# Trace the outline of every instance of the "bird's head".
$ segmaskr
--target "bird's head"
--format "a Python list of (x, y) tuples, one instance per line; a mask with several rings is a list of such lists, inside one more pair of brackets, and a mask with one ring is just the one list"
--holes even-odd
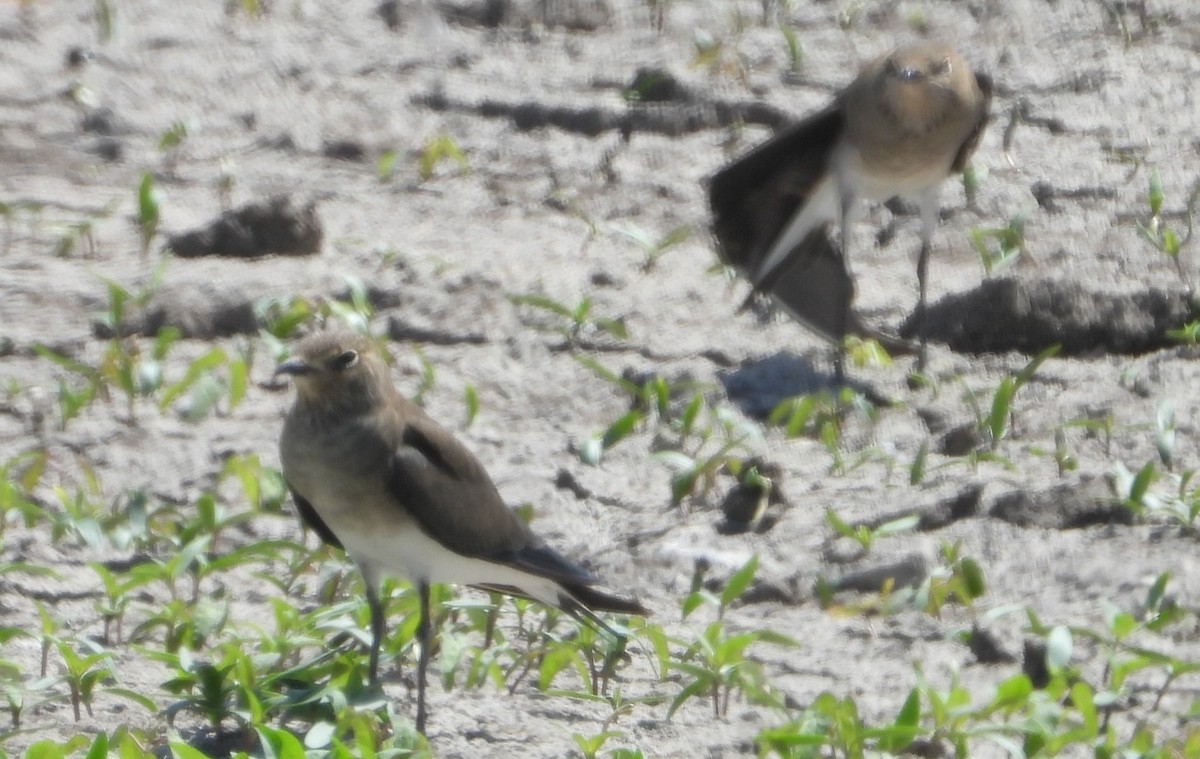
[(933, 44), (899, 48), (886, 58), (885, 69), (888, 74), (901, 82), (917, 85), (939, 87), (951, 87), (955, 76), (965, 68), (965, 63), (957, 52), (949, 46)]
[(275, 373), (290, 375), (296, 385), (298, 402), (315, 410), (339, 410), (344, 411), (369, 408), (380, 399), (390, 386), (385, 363), (381, 361), (375, 344), (367, 337), (351, 332), (318, 332), (300, 341), (295, 347), (292, 357), (279, 364)]
[(886, 107), (913, 131), (935, 127), (944, 114), (954, 111), (956, 104), (973, 100), (979, 96), (979, 89), (972, 71), (960, 54), (951, 46), (937, 43), (902, 47), (882, 59), (882, 75), (875, 80)]

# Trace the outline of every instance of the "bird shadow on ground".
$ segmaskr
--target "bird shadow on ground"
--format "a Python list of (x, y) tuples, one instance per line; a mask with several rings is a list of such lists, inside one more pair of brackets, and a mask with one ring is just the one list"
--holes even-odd
[[(794, 396), (810, 394), (824, 390), (834, 391), (839, 387), (832, 370), (818, 370), (810, 359), (786, 351), (773, 355), (748, 361), (733, 371), (719, 373), (718, 377), (729, 399), (745, 414), (753, 418), (765, 418), (783, 401)], [(851, 379), (845, 383), (850, 388), (872, 398), (878, 393), (868, 385)]]

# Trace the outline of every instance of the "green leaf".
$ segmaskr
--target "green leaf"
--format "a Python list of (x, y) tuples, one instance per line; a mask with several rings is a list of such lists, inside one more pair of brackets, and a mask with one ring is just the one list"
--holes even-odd
[(1138, 472), (1133, 479), (1130, 488), (1128, 499), (1132, 504), (1142, 505), (1150, 486), (1153, 482), (1156, 474), (1154, 461), (1148, 461)]
[(988, 429), (993, 447), (1004, 437), (1011, 408), (1011, 402), (1018, 386), (1012, 377), (1005, 377), (1001, 382), (994, 395), (991, 409), (988, 419)]
[(534, 294), (524, 294), (522, 295), (509, 295), (509, 301), (516, 305), (525, 305), (541, 309), (573, 320), (574, 315), (572, 310), (563, 304), (548, 297)]
[(909, 470), (909, 477), (910, 485), (918, 485), (924, 480), (929, 447), (927, 439), (921, 445), (917, 453)]
[(601, 440), (603, 448), (607, 450), (615, 445), (634, 431), (643, 418), (641, 412), (635, 409), (628, 412), (609, 426), (605, 431)]
[(1158, 217), (1161, 212), (1164, 199), (1164, 194), (1160, 174), (1158, 168), (1154, 168), (1149, 178), (1148, 195), (1148, 201), (1151, 217)]
[(920, 522), (920, 515), (913, 514), (884, 523), (874, 530), (875, 538), (885, 537), (902, 533), (908, 532), (916, 528)]
[(1083, 719), (1087, 739), (1092, 741), (1098, 734), (1098, 718), (1091, 687), (1085, 682), (1081, 680), (1073, 684), (1071, 688), (1071, 703), (1080, 714)]
[(256, 730), (260, 736), (264, 759), (306, 759), (306, 754), (302, 743), (292, 734), (284, 730), (271, 728), (264, 725), (257, 725)]
[(670, 720), (673, 715), (682, 705), (695, 696), (706, 694), (714, 685), (712, 681), (701, 679), (697, 679), (685, 686), (672, 702), (668, 710), (667, 719)]
[(753, 579), (758, 567), (758, 555), (754, 553), (744, 565), (731, 576), (720, 596), (720, 607), (723, 609), (745, 592)]
[(388, 149), (383, 152), (376, 165), (376, 170), (379, 181), (386, 182), (393, 175), (396, 163), (399, 155), (397, 151), (393, 149)]
[(479, 402), (477, 392), (474, 385), (469, 384), (465, 387), (464, 394), (464, 400), (466, 407), (466, 416), (465, 427), (468, 428), (472, 425), (479, 411)]
[(107, 759), (109, 742), (107, 733), (101, 730), (96, 737), (84, 759)]
[(246, 361), (240, 357), (230, 362), (229, 371), (229, 405), (230, 409), (236, 408), (244, 398), (248, 383), (248, 367)]
[(207, 754), (181, 741), (173, 741), (168, 744), (174, 759), (211, 759)]
[(218, 346), (211, 349), (191, 363), (180, 381), (168, 387), (159, 402), (160, 410), (165, 410), (173, 401), (190, 388), (203, 376), (225, 363), (228, 354)]
[(982, 570), (976, 561), (969, 557), (964, 557), (959, 565), (965, 588), (970, 600), (974, 600), (983, 596), (986, 590), (984, 576)]

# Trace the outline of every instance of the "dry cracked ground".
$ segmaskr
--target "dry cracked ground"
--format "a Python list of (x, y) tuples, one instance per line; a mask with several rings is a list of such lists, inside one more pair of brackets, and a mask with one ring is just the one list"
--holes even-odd
[[(275, 348), (259, 331), (295, 303), (321, 310), (362, 282), (374, 332), (391, 336), (397, 380), (478, 454), (510, 504), (533, 504), (535, 530), (621, 588), (634, 589), (669, 633), (692, 640), (712, 615), (680, 620), (680, 605), (701, 565), (716, 588), (753, 554), (761, 564), (753, 586), (726, 615), (731, 630), (776, 629), (802, 645), (750, 649), (769, 680), (799, 706), (825, 691), (854, 698), (865, 721), (890, 720), (916, 682), (915, 661), (936, 685), (959, 679), (977, 698), (1020, 670), (1030, 608), (1047, 624), (1101, 628), (1111, 607), (1140, 614), (1155, 578), (1170, 572), (1169, 594), (1185, 610), (1200, 607), (1200, 560), (1194, 523), (1167, 513), (1198, 498), (1179, 475), (1200, 466), (1197, 348), (1165, 334), (1188, 323), (1197, 244), (1184, 245), (1177, 266), (1137, 226), (1152, 224), (1148, 185), (1157, 171), (1164, 199), (1156, 226), (1189, 238), (1188, 197), (1200, 174), (1200, 6), (1193, 2), (1046, 0), (739, 2), (728, 0), (466, 0), (327, 3), (273, 0), (257, 16), (244, 4), (64, 0), (0, 4), (0, 457), (11, 480), (47, 453), (31, 500), (54, 512), (76, 491), (118, 513), (133, 493), (186, 510), (214, 489), (227, 509), (246, 508), (221, 468), (230, 457), (256, 455), (271, 469), (288, 388), (271, 380)], [(791, 321), (738, 310), (747, 287), (715, 270), (702, 179), (782, 123), (822, 106), (865, 60), (902, 42), (925, 37), (950, 40), (997, 81), (992, 123), (973, 162), (981, 182), (969, 204), (960, 183), (949, 181), (932, 266), (932, 382), (910, 390), (911, 357), (852, 370), (856, 383), (892, 405), (842, 411), (833, 442), (807, 430), (792, 438), (764, 418), (783, 399), (829, 386), (830, 350)], [(707, 399), (705, 456), (733, 434), (738, 458), (759, 457), (783, 496), (749, 531), (726, 524), (719, 506), (736, 481), (726, 470), (674, 505), (668, 457), (680, 433), (649, 415), (594, 466), (580, 461), (587, 442), (630, 409), (630, 397), (579, 358), (632, 377), (658, 377)], [(528, 681), (511, 694), (492, 688), (431, 692), (430, 741), (437, 756), (561, 757), (576, 750), (571, 734), (598, 732), (608, 707), (543, 695)], [(39, 630), (38, 602), (71, 637), (99, 639), (101, 585), (87, 561), (126, 566), (146, 558), (6, 514), (0, 564), (52, 568), (53, 576), (11, 570), (0, 577), (2, 626)], [(167, 386), (214, 346), (252, 358), (244, 400), (189, 422), (186, 393), (159, 411), (162, 392), (129, 405), (117, 387), (63, 425), (59, 383), (78, 388), (81, 375), (46, 351), (95, 368), (112, 345), (112, 282), (130, 294), (118, 344), (147, 356), (165, 327), (182, 332), (161, 369)], [(617, 727), (648, 756), (744, 756), (779, 715), (736, 697), (718, 720), (705, 699), (690, 700), (668, 720), (665, 704), (640, 704)], [(872, 208), (856, 229), (858, 307), (871, 323), (899, 330), (915, 303), (916, 216), (894, 204)], [(128, 723), (162, 734), (163, 717), (102, 693), (77, 725), (62, 698), (30, 711), (3, 750)], [(880, 584), (919, 586), (944, 568), (946, 545), (979, 564), (987, 591), (971, 605), (947, 604), (938, 616), (904, 605), (878, 615)], [(1197, 679), (1185, 675), (1152, 710), (1164, 674), (1143, 672), (1115, 713), (1122, 730), (1145, 718), (1163, 740), (1196, 730)], [(236, 575), (208, 577), (200, 593), (231, 599), (231, 626), (268, 620), (274, 586)], [(121, 685), (166, 703), (164, 669), (135, 645), (114, 646)], [(913, 514), (917, 524), (862, 551), (830, 529), (827, 512), (867, 528)], [(620, 674), (626, 696), (679, 693), (679, 676), (661, 682), (644, 650)], [(1050, 344), (1062, 346), (1018, 389), (991, 442), (986, 435), (995, 392)], [(259, 516), (230, 531), (231, 546), (299, 535), (291, 516)], [(26, 686), (38, 679), (39, 639), (15, 636), (0, 649)], [(1200, 655), (1194, 619), (1152, 645), (1192, 662)], [(1102, 677), (1103, 652), (1078, 640), (1073, 660), (1087, 679)], [(511, 297), (530, 294), (589, 311), (579, 322)], [(137, 193), (146, 175), (158, 204), (157, 226), (144, 227)], [(1021, 249), (989, 275), (971, 241), (974, 230), (995, 256)], [(976, 623), (1001, 650), (993, 657), (961, 640)], [(1130, 509), (1131, 476), (1149, 465), (1156, 476)], [(316, 578), (300, 578), (291, 602), (314, 607)], [(386, 683), (400, 714), (413, 708), (404, 680)], [(155, 613), (151, 597), (131, 606), (129, 627)], [(604, 319), (620, 319), (628, 338), (606, 332)], [(467, 426), (468, 387), (480, 410)]]

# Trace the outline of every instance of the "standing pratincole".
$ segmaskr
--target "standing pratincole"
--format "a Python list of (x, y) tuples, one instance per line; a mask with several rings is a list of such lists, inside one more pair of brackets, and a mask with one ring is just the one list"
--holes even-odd
[(298, 343), (294, 357), (280, 364), (276, 372), (294, 377), (297, 399), (286, 420), (280, 442), (283, 474), (303, 520), (328, 543), (344, 549), (362, 572), (371, 613), (372, 642), (369, 665), (371, 683), (377, 683), (379, 653), (386, 620), (377, 589), (383, 574), (395, 574), (411, 579), (420, 598), (417, 730), (425, 732), (425, 681), (432, 635), (428, 595), (432, 582), (455, 583), (536, 600), (605, 628), (595, 612), (644, 615), (649, 613), (638, 601), (609, 595), (592, 587), (599, 579), (546, 546), (506, 505), (479, 461), (448, 432), (397, 391), (371, 340), (355, 334), (322, 331)]
[[(990, 78), (972, 71), (958, 52), (944, 44), (922, 44), (901, 48), (870, 63), (829, 107), (786, 129), (713, 175), (708, 189), (714, 230), (723, 260), (741, 270), (752, 281), (755, 291), (769, 293), (799, 320), (838, 344), (838, 380), (843, 378), (841, 346), (847, 331), (863, 331), (851, 309), (853, 286), (849, 269), (850, 227), (863, 199), (883, 200), (898, 196), (917, 199), (921, 218), (921, 249), (918, 264), (920, 349), (917, 368), (923, 370), (926, 356), (926, 279), (932, 236), (937, 223), (942, 183), (953, 173), (961, 171), (979, 142), (987, 122), (991, 91)], [(834, 249), (827, 229), (835, 219), (841, 226), (841, 255)]]

